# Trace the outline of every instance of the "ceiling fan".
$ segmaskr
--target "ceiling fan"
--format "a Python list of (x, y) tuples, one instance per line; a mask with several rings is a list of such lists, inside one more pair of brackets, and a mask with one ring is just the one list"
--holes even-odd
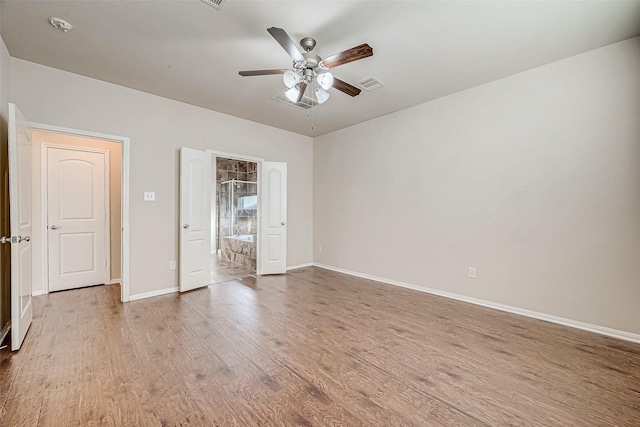
[(332, 87), (353, 97), (357, 96), (362, 91), (358, 88), (335, 77), (327, 70), (358, 60), (368, 57), (373, 55), (373, 49), (366, 43), (341, 52), (323, 59), (312, 51), (316, 45), (316, 41), (310, 37), (305, 37), (299, 43), (304, 50), (304, 54), (299, 50), (284, 29), (273, 27), (266, 29), (293, 59), (293, 65), (291, 69), (278, 69), (239, 71), (240, 76), (253, 76), (282, 74), (284, 82), (288, 89), (285, 94), (291, 102), (300, 103), (308, 86), (315, 81), (318, 85), (313, 85), (315, 98), (319, 104), (324, 103), (329, 97), (328, 89)]

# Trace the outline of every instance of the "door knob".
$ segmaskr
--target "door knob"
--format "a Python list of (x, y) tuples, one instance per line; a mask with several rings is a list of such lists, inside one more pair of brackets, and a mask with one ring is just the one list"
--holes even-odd
[(23, 242), (21, 241), (29, 242), (30, 240), (30, 236), (24, 236), (26, 237), (18, 236), (18, 243)]
[(55, 230), (59, 228), (55, 225), (51, 225), (53, 226), (50, 226), (50, 229)]
[(281, 221), (281, 225), (284, 226), (285, 224), (284, 220), (282, 223)]
[(183, 227), (184, 229), (188, 229), (189, 227), (189, 225), (188, 224), (184, 224)]

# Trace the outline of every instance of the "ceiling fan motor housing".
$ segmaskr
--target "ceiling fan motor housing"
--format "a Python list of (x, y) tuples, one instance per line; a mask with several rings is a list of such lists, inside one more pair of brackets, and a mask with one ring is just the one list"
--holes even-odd
[(315, 48), (316, 44), (316, 40), (311, 37), (306, 37), (302, 39), (301, 38), (300, 43), (301, 47), (307, 52), (309, 52)]

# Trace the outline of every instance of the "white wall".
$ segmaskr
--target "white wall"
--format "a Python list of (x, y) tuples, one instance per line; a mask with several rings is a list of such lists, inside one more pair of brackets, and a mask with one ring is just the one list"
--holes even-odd
[[(42, 143), (77, 147), (90, 147), (109, 151), (109, 209), (110, 231), (109, 239), (110, 247), (110, 279), (117, 282), (121, 277), (121, 231), (122, 227), (121, 216), (121, 180), (122, 144), (95, 139), (41, 131), (34, 131), (32, 142), (33, 157), (32, 162), (32, 201), (33, 223), (32, 238), (34, 242), (44, 242), (46, 235), (45, 230), (46, 224), (42, 220), (42, 178), (41, 174), (42, 164)], [(43, 248), (42, 244), (35, 243), (32, 248), (33, 252), (33, 294), (43, 293), (45, 289), (44, 281), (42, 272)]]
[[(639, 334), (640, 315), (640, 38), (633, 38), (314, 139), (314, 261), (329, 266)], [(477, 267), (477, 279), (467, 279), (468, 267)]]
[[(178, 190), (179, 146), (186, 146), (202, 150), (209, 149), (251, 156), (288, 163), (288, 265), (312, 262), (312, 190), (313, 146), (310, 138), (208, 110), (18, 59), (11, 57), (11, 100), (17, 104), (30, 121), (127, 137), (131, 139), (130, 202), (130, 294), (134, 295), (177, 286), (177, 272), (169, 270), (169, 262), (178, 259)], [(156, 202), (142, 202), (143, 191), (156, 191)]]

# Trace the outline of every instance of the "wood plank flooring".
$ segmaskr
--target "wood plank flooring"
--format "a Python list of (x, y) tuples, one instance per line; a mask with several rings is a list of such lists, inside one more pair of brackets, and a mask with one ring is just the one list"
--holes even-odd
[(0, 351), (0, 426), (441, 426), (551, 425), (556, 426), (640, 426), (640, 345), (312, 267), (289, 272), (286, 276), (272, 276), (219, 283), (181, 295), (173, 294), (121, 304), (117, 284), (57, 293), (34, 298), (34, 321), (20, 352)]
[(256, 271), (250, 267), (240, 265), (222, 260), (219, 254), (212, 254), (210, 258), (211, 284), (219, 283), (246, 277), (253, 275), (255, 276)]

